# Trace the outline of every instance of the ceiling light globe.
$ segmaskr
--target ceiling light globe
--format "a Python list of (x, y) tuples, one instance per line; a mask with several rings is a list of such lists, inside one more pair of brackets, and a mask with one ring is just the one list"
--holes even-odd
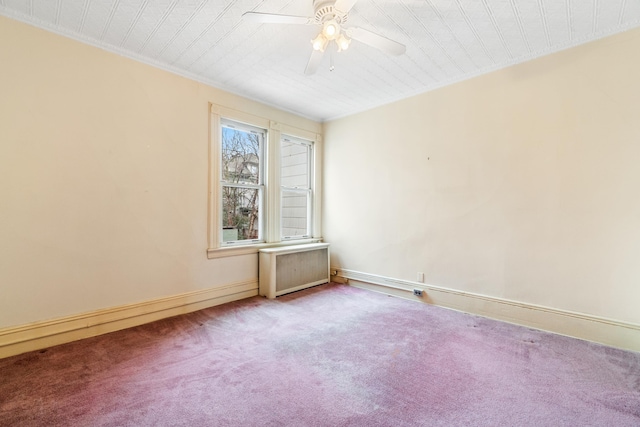
[(332, 40), (336, 38), (340, 32), (340, 27), (336, 21), (334, 20), (330, 20), (325, 23), (323, 29), (323, 33), (325, 37), (329, 40)]
[(335, 35), (336, 31), (336, 29), (334, 25), (330, 24), (326, 26), (326, 34), (330, 36)]
[(311, 40), (312, 45), (314, 50), (320, 51), (324, 51), (324, 50), (326, 46), (327, 40), (323, 35), (324, 34), (318, 34), (318, 35), (315, 39)]
[(336, 40), (337, 46), (338, 44), (339, 51), (342, 51), (347, 50), (351, 42), (352, 41), (343, 35), (339, 35), (341, 36)]

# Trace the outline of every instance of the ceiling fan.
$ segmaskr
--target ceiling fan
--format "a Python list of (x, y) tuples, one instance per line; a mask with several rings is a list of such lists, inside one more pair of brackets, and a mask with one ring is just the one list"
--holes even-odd
[(347, 27), (343, 25), (347, 22), (349, 12), (358, 0), (313, 0), (314, 16), (310, 17), (254, 12), (245, 12), (242, 18), (262, 23), (300, 24), (305, 25), (319, 25), (323, 27), (318, 35), (311, 41), (313, 49), (305, 70), (306, 76), (315, 73), (321, 62), (325, 51), (330, 42), (335, 42), (338, 52), (346, 50), (353, 39), (357, 40), (391, 55), (402, 55), (406, 50), (405, 45), (365, 29), (357, 27)]

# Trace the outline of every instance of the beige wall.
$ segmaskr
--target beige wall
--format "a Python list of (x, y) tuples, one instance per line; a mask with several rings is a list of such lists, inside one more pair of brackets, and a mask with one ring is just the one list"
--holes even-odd
[(634, 30), (372, 110), (325, 124), (324, 238), (332, 244), (333, 266), (415, 282), (417, 272), (426, 272), (426, 283), (452, 289), (640, 324), (640, 84), (640, 30)]
[(214, 103), (316, 132), (320, 131), (320, 125), (160, 70), (2, 17), (0, 21), (0, 328), (133, 303), (250, 280), (257, 279), (257, 255), (207, 260), (208, 132), (208, 102)]

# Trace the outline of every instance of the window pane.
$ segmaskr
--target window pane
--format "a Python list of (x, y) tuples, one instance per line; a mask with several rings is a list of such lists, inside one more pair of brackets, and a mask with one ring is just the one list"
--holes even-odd
[(281, 186), (288, 187), (309, 188), (309, 158), (310, 146), (307, 144), (294, 143), (283, 138), (281, 149)]
[(260, 189), (250, 188), (242, 188), (226, 186), (222, 186), (223, 203), (222, 222), (222, 242), (252, 239), (259, 239), (259, 210), (261, 193)]
[(309, 192), (291, 191), (282, 190), (282, 237), (303, 236), (308, 235), (308, 200)]
[(258, 133), (223, 126), (222, 131), (222, 180), (227, 183), (260, 184), (261, 180), (260, 162), (262, 135)]

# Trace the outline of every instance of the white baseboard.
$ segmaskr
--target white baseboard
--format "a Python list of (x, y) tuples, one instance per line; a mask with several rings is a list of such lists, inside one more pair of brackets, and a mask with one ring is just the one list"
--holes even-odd
[[(640, 352), (640, 325), (579, 313), (460, 291), (452, 289), (365, 273), (351, 270), (332, 267), (338, 274), (333, 277), (335, 281), (345, 282), (353, 286), (460, 311), (481, 316), (602, 344), (623, 349)], [(423, 297), (413, 296), (413, 288), (423, 289)]]
[(191, 292), (164, 298), (106, 309), (97, 310), (92, 312), (76, 315), (9, 328), (0, 329), (0, 358), (6, 357), (103, 334), (136, 326), (165, 318), (187, 313), (225, 303), (258, 295), (258, 280), (245, 282), (225, 286)]

